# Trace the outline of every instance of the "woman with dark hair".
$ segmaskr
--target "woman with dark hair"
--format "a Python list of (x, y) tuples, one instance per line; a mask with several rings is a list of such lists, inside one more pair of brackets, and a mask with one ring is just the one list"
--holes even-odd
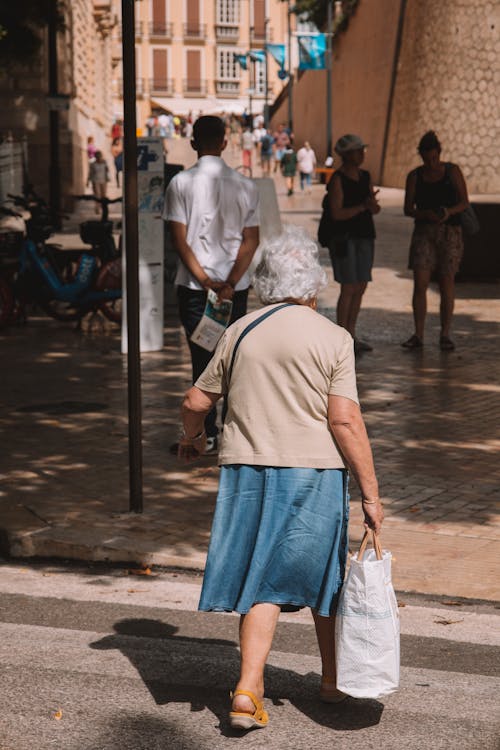
[(463, 240), (460, 215), (469, 205), (466, 185), (462, 172), (457, 165), (441, 161), (441, 145), (435, 131), (428, 131), (421, 139), (418, 146), (418, 152), (424, 164), (407, 175), (404, 209), (405, 215), (414, 218), (415, 224), (410, 247), (409, 267), (414, 273), (413, 309), (415, 333), (401, 345), (407, 349), (420, 349), (423, 345), (425, 320), (427, 309), (427, 290), (433, 271), (437, 272), (441, 297), (440, 308), (441, 330), (439, 344), (442, 351), (454, 350), (455, 346), (449, 335), (454, 306), (454, 283), (463, 253)]

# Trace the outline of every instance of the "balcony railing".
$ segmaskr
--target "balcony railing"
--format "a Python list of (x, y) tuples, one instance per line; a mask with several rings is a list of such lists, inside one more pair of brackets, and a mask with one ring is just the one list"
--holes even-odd
[(149, 22), (149, 33), (150, 37), (153, 37), (165, 39), (171, 39), (173, 36), (173, 23), (169, 22), (159, 22), (154, 20)]
[(197, 23), (184, 23), (183, 26), (183, 36), (184, 40), (204, 42), (206, 37), (207, 28), (207, 24)]
[(216, 80), (216, 92), (218, 95), (229, 96), (239, 96), (240, 90), (240, 80)]
[[(141, 21), (136, 21), (135, 24), (135, 37), (136, 39), (140, 39), (143, 37), (144, 33), (144, 23)], [(118, 36), (121, 41), (122, 35), (122, 27), (120, 23), (118, 26)]]
[[(146, 80), (142, 78), (136, 78), (136, 97), (143, 97), (146, 92)], [(114, 80), (113, 84), (114, 94), (119, 97), (123, 99), (123, 78), (119, 78)]]
[(183, 82), (183, 92), (191, 94), (204, 95), (207, 93), (207, 80), (185, 79)]
[(219, 42), (227, 42), (234, 43), (238, 41), (239, 37), (239, 24), (233, 24), (217, 23), (215, 27), (216, 35), (216, 40)]
[(150, 94), (165, 95), (170, 95), (174, 93), (175, 89), (174, 83), (173, 79), (167, 78), (150, 78), (149, 81), (149, 88)]
[(254, 27), (251, 31), (250, 42), (251, 45), (262, 45), (265, 41), (269, 42), (273, 42), (273, 29), (267, 27), (267, 35), (265, 29), (254, 29)]

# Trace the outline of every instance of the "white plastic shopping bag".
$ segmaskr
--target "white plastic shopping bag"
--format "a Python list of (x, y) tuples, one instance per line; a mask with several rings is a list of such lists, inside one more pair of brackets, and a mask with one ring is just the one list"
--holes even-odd
[(349, 695), (358, 698), (377, 698), (395, 691), (399, 685), (400, 653), (400, 635), (398, 607), (391, 579), (391, 552), (381, 549), (379, 538), (372, 533), (374, 549), (365, 552), (369, 531), (364, 536), (358, 553), (351, 556), (349, 570), (339, 598), (336, 620), (336, 652), (337, 688)]

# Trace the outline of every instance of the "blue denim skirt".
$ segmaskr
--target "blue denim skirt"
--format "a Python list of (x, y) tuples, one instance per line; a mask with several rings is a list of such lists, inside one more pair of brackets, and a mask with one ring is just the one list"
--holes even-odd
[(278, 604), (283, 610), (292, 611), (308, 606), (324, 616), (332, 615), (344, 577), (347, 549), (348, 506), (347, 471), (339, 469), (285, 468), (243, 465), (226, 465), (221, 468), (220, 483), (199, 607), (200, 611), (235, 611), (242, 614), (247, 613), (254, 604), (264, 602)]

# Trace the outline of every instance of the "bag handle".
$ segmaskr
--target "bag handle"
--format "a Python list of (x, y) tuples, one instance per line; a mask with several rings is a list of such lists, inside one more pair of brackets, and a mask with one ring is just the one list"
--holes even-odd
[(366, 530), (362, 539), (358, 552), (357, 561), (361, 562), (368, 543), (368, 539), (371, 532), (371, 539), (374, 550), (376, 554), (377, 560), (382, 560), (382, 550), (379, 536), (374, 533), (373, 530)]

